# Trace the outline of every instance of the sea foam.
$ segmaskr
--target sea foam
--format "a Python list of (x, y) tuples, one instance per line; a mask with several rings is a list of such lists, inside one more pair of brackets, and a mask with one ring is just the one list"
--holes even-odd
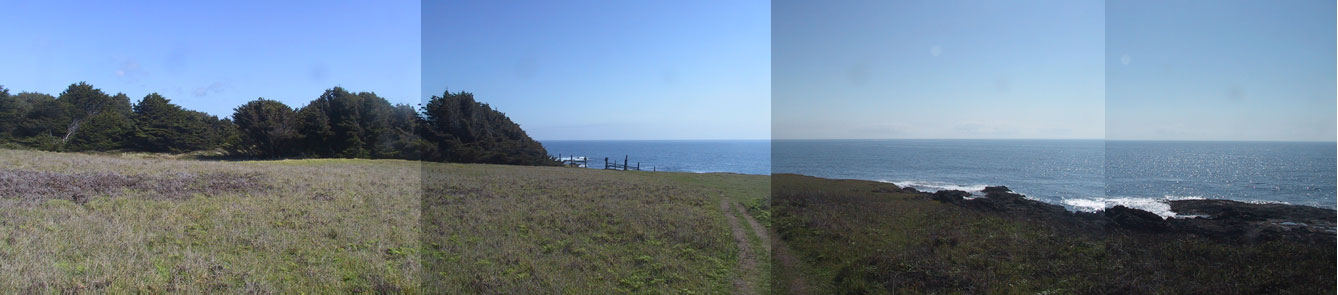
[(1200, 200), (1205, 198), (1198, 196), (1181, 196), (1167, 195), (1160, 198), (1132, 197), (1090, 198), (1066, 198), (1060, 202), (1070, 207), (1076, 211), (1091, 212), (1098, 212), (1119, 205), (1131, 208), (1147, 211), (1158, 215), (1164, 218), (1190, 218), (1199, 216), (1185, 215), (1179, 215), (1171, 210), (1169, 203), (1166, 201), (1181, 200)]
[(879, 182), (891, 183), (901, 187), (907, 187), (914, 188), (921, 191), (931, 192), (935, 192), (943, 190), (956, 190), (963, 191), (975, 194), (978, 194), (985, 189), (987, 185), (962, 185), (943, 182), (925, 181), (897, 181), (883, 180)]

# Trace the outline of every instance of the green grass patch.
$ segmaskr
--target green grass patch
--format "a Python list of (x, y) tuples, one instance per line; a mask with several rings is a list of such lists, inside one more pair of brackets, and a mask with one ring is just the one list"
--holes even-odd
[(450, 164), (425, 166), (424, 176), (426, 197), (423, 202), (424, 288), (455, 294), (717, 294), (733, 292), (732, 281), (738, 276), (737, 249), (718, 203), (721, 198), (740, 199), (768, 194), (768, 176), (607, 171), (573, 168)]

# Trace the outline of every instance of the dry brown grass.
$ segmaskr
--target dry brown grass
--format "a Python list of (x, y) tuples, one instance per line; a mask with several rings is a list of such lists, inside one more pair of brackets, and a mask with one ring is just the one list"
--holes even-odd
[(326, 160), (214, 162), (0, 150), (0, 231), (0, 293), (64, 293), (81, 292), (104, 293), (291, 293), (318, 290), (338, 293), (388, 291), (417, 292), (418, 280), (419, 163), (406, 161)]
[[(621, 293), (717, 294), (733, 292), (731, 281), (742, 280), (763, 294), (769, 271), (741, 272), (737, 260), (739, 245), (731, 238), (727, 218), (736, 218), (741, 227), (756, 226), (738, 210), (721, 211), (718, 201), (726, 200), (738, 208), (748, 203), (749, 213), (764, 217), (769, 178), (764, 176), (603, 171), (573, 168), (438, 164), (393, 160), (299, 160), (234, 162), (200, 161), (138, 155), (98, 155), (0, 150), (0, 293), (393, 293), (490, 294)], [(750, 251), (757, 254), (757, 269), (769, 269), (764, 235), (749, 231)]]

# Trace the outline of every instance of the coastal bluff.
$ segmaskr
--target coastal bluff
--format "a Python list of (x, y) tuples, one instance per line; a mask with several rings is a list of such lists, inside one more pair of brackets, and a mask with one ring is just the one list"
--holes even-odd
[(1028, 217), (1096, 230), (1113, 231), (1131, 231), (1160, 234), (1192, 234), (1220, 241), (1255, 242), (1282, 239), (1334, 243), (1336, 210), (1299, 205), (1266, 203), (1251, 203), (1228, 200), (1197, 199), (1193, 200), (1166, 200), (1176, 217), (1165, 218), (1149, 211), (1117, 205), (1095, 213), (1069, 211), (1061, 206), (1030, 199), (1023, 195), (1013, 192), (1005, 186), (990, 186), (982, 190), (984, 197), (971, 198), (971, 193), (958, 190), (947, 190), (930, 193), (913, 191), (928, 196), (934, 200), (976, 210), (1002, 214)]
[(773, 290), (780, 294), (806, 293), (835, 294), (963, 293), (968, 294), (1334, 294), (1334, 210), (1282, 204), (1257, 204), (1220, 200), (1167, 201), (1168, 211), (1153, 212), (1119, 205), (1096, 212), (1074, 212), (1063, 206), (1034, 200), (1005, 187), (990, 187), (971, 192), (947, 190), (930, 193), (879, 181), (829, 179), (793, 174), (773, 174), (771, 184), (771, 220), (778, 239), (772, 246), (782, 250), (785, 269), (774, 276)]

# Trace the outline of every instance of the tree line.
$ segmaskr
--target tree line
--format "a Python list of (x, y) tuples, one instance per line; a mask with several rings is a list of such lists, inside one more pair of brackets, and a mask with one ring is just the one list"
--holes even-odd
[(371, 158), (525, 165), (556, 165), (542, 146), (502, 113), (484, 103), (477, 102), (471, 93), (446, 91), (440, 96), (434, 96), (419, 108), (406, 104), (393, 104), (371, 92), (351, 92), (339, 87), (329, 89), (305, 106), (292, 108), (279, 101), (258, 98), (235, 108), (230, 118), (223, 118), (181, 107), (159, 93), (150, 93), (134, 104), (123, 92), (112, 95), (81, 81), (71, 85), (57, 96), (26, 91), (14, 94), (0, 85), (0, 143), (9, 148), (30, 148), (54, 151), (132, 151), (178, 153), (216, 149), (232, 157), (257, 158)]

